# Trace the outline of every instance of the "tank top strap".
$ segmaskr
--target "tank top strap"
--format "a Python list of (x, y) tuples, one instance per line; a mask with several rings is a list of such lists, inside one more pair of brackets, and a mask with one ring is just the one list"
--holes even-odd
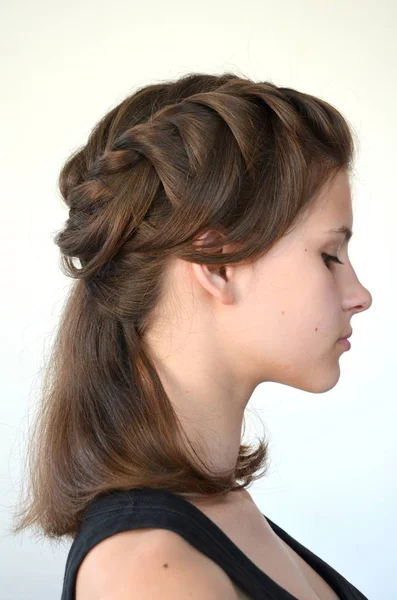
[[(89, 505), (78, 533), (72, 542), (66, 562), (61, 600), (75, 600), (75, 587), (78, 569), (84, 558), (93, 547), (104, 539), (122, 531), (141, 528), (158, 528), (170, 530), (180, 535), (189, 543), (216, 563), (231, 577), (235, 584), (243, 589), (252, 599), (273, 600), (280, 597), (271, 594), (263, 585), (263, 572), (252, 563), (252, 569), (248, 568), (241, 560), (241, 556), (245, 556), (220, 528), (195, 506), (179, 496), (163, 490), (151, 488), (135, 488), (130, 490), (114, 490), (96, 497)], [(292, 595), (288, 594), (281, 600), (296, 600)]]
[[(279, 585), (251, 561), (229, 537), (206, 515), (195, 506), (184, 498), (168, 491), (155, 488), (142, 487), (126, 490), (113, 490), (96, 497), (88, 506), (79, 530), (70, 547), (66, 562), (61, 600), (75, 600), (75, 587), (78, 568), (86, 555), (99, 542), (119, 532), (141, 528), (157, 528), (170, 530), (178, 534), (199, 551), (219, 565), (239, 588), (253, 600), (298, 600), (293, 595)], [(268, 518), (270, 525), (278, 536), (297, 552), (318, 572), (323, 576), (338, 594), (341, 600), (367, 600), (358, 590), (326, 563), (295, 540)]]

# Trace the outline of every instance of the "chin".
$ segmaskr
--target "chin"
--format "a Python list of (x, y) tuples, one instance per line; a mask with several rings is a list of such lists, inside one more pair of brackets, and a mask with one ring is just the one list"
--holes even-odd
[[(300, 376), (293, 379), (285, 380), (285, 379), (277, 381), (280, 383), (307, 392), (317, 394), (325, 393), (333, 389), (340, 379), (340, 371), (339, 364), (335, 364), (332, 368), (324, 366), (323, 367), (317, 366), (313, 371), (304, 373), (301, 370)], [(304, 375), (304, 380), (302, 377)]]
[(311, 379), (307, 386), (303, 389), (308, 392), (318, 394), (327, 392), (334, 388), (338, 382), (340, 378), (340, 370), (339, 366), (331, 372), (324, 372), (322, 373), (320, 369), (316, 372), (315, 376)]

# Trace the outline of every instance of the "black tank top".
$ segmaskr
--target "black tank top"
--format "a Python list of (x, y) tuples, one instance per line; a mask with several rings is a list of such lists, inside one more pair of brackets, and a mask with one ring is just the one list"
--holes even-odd
[[(246, 594), (250, 600), (296, 600), (298, 599), (274, 581), (250, 560), (215, 523), (194, 505), (184, 498), (168, 491), (145, 487), (127, 490), (115, 490), (98, 496), (89, 504), (78, 532), (71, 545), (66, 561), (61, 600), (75, 600), (75, 587), (77, 571), (86, 554), (97, 544), (106, 538), (122, 531), (140, 528), (158, 528), (170, 530), (182, 536), (185, 540), (220, 566), (234, 582), (237, 588)], [(320, 558), (298, 542), (282, 529), (266, 517), (267, 521), (275, 533), (320, 575), (330, 586), (341, 600), (369, 600), (363, 594), (340, 574)]]

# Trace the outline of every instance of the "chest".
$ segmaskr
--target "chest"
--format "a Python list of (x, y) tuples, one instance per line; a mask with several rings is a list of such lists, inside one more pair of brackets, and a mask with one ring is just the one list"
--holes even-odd
[[(275, 533), (257, 507), (251, 502), (242, 502), (228, 506), (225, 511), (225, 506), (198, 506), (239, 548), (252, 562), (279, 585), (300, 600), (340, 600), (323, 578)], [(239, 600), (250, 600), (248, 596), (235, 585)]]

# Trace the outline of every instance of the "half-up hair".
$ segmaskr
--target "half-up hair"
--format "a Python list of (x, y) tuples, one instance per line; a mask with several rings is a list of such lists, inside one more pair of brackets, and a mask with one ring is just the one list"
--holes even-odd
[[(97, 123), (85, 145), (68, 157), (59, 175), (59, 189), (70, 212), (63, 228), (54, 238), (61, 252), (63, 272), (73, 279), (45, 373), (41, 403), (29, 443), (29, 485), (13, 534), (35, 524), (48, 538), (75, 537), (89, 502), (97, 495), (112, 490), (149, 486), (185, 495), (218, 495), (246, 487), (268, 471), (268, 440), (260, 440), (257, 447), (241, 443), (234, 469), (219, 475), (198, 457), (187, 438), (159, 378), (147, 342), (147, 334), (155, 320), (156, 309), (167, 291), (168, 266), (175, 259), (213, 265), (252, 262), (265, 254), (305, 216), (322, 190), (340, 170), (351, 171), (354, 154), (353, 130), (340, 112), (322, 99), (268, 82), (257, 82), (229, 73), (218, 75), (192, 73), (177, 80), (145, 86), (123, 100)], [(196, 239), (209, 229), (222, 232), (222, 240), (210, 238), (198, 247)], [(218, 253), (223, 244), (230, 244), (234, 252)]]

